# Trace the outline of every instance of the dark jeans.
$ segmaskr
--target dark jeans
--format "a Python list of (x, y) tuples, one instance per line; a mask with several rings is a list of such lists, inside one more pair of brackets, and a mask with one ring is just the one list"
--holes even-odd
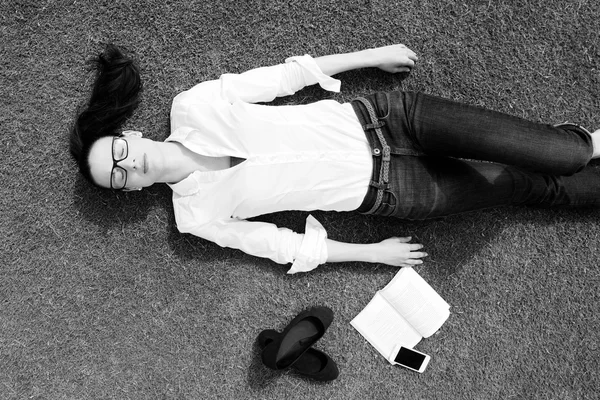
[[(368, 97), (381, 121), (385, 123), (382, 129), (386, 140), (392, 151), (389, 188), (385, 191), (382, 204), (374, 214), (410, 219), (426, 219), (486, 208), (508, 205), (567, 206), (600, 205), (600, 175), (587, 165), (592, 155), (591, 137), (586, 131), (576, 126), (557, 127), (528, 121), (520, 118), (419, 93), (392, 92), (375, 94)], [(364, 106), (355, 100), (352, 104), (363, 126), (371, 122)], [(371, 187), (359, 211), (367, 211), (374, 202), (375, 188)], [(374, 181), (378, 180), (380, 157), (374, 154)], [(373, 149), (378, 146), (378, 138), (367, 130), (367, 135)]]

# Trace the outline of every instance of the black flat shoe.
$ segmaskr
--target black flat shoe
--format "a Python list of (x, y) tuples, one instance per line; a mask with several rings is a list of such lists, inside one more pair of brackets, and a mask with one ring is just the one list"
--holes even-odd
[[(310, 348), (305, 352), (291, 365), (291, 369), (303, 376), (320, 381), (330, 381), (335, 379), (339, 376), (339, 371), (335, 362), (326, 354), (313, 348)], [(274, 330), (265, 330), (260, 333), (258, 337), (258, 342), (261, 349), (265, 347), (281, 334)]]
[(270, 329), (271, 330), (264, 330), (259, 334), (258, 339), (258, 343), (261, 350), (261, 351), (278, 336), (280, 335), (280, 333), (274, 330)]
[(293, 364), (315, 343), (323, 336), (333, 319), (333, 314), (332, 310), (326, 307), (314, 307), (300, 313), (288, 324), (281, 334), (271, 336), (272, 340), (265, 346), (262, 352), (262, 361), (268, 367), (275, 370), (279, 370), (288, 368)]

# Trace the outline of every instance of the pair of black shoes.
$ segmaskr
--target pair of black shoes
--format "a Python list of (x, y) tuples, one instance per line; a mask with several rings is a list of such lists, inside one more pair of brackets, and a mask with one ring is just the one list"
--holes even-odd
[(322, 381), (330, 381), (336, 379), (339, 374), (337, 366), (333, 360), (326, 354), (311, 347), (323, 336), (333, 319), (333, 311), (326, 307), (314, 307), (302, 312), (293, 319), (281, 333), (274, 330), (263, 330), (257, 338), (262, 351), (261, 355), (263, 364), (268, 367), (275, 370), (283, 370), (291, 368), (303, 376)]

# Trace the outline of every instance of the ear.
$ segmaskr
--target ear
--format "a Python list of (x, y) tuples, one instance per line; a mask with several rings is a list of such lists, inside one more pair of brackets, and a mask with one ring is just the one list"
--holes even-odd
[(132, 136), (141, 137), (143, 136), (142, 132), (138, 131), (128, 130), (122, 132), (122, 135), (127, 137)]

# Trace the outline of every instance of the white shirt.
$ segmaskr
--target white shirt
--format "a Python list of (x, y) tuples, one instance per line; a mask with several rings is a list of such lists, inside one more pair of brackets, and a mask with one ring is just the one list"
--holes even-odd
[(367, 139), (351, 105), (329, 99), (306, 105), (273, 106), (252, 104), (258, 102), (268, 102), (279, 96), (290, 95), (308, 85), (318, 83), (326, 90), (339, 91), (341, 82), (324, 74), (310, 55), (288, 58), (284, 64), (254, 69), (241, 74), (224, 74), (217, 80), (203, 82), (175, 97), (171, 111), (171, 135), (166, 141), (176, 141), (197, 154), (216, 157), (233, 156), (247, 159), (240, 164), (227, 169), (214, 171), (196, 171), (180, 182), (172, 185), (175, 217), (178, 229), (214, 242), (221, 246), (239, 249), (249, 254), (270, 259), (281, 264), (294, 262), (288, 273), (311, 270), (327, 260), (326, 231), (311, 215), (307, 219), (305, 233), (301, 234), (265, 222), (245, 221), (251, 217), (286, 210), (325, 210), (350, 211), (358, 208), (366, 195), (372, 171), (372, 160)]

